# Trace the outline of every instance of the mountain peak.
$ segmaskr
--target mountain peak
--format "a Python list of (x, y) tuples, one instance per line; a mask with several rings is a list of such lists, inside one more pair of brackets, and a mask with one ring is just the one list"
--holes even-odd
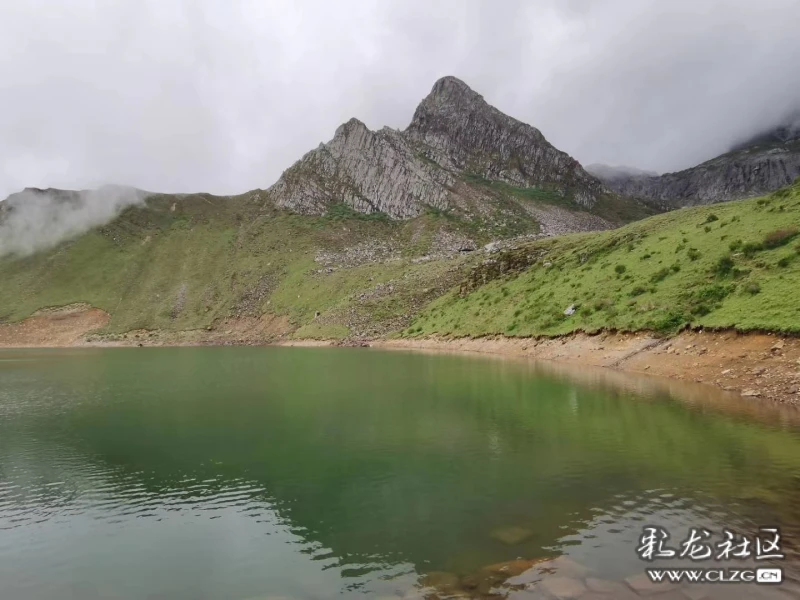
[[(310, 152), (283, 174), (269, 190), (277, 205), (300, 212), (322, 213), (333, 203), (344, 203), (361, 212), (381, 211), (393, 218), (409, 218), (421, 214), (426, 206), (442, 210), (455, 209), (471, 215), (478, 204), (487, 215), (504, 210), (498, 195), (511, 194), (510, 189), (533, 189), (568, 206), (592, 209), (602, 193), (601, 182), (585, 172), (577, 161), (552, 146), (537, 129), (506, 115), (486, 102), (482, 96), (457, 77), (447, 76), (436, 81), (428, 94), (417, 107), (409, 127), (402, 131), (385, 128), (373, 133), (358, 119), (352, 119), (340, 126), (332, 140), (316, 151)], [(490, 182), (503, 182), (502, 194)]]
[(445, 113), (469, 113), (481, 108), (489, 108), (483, 97), (472, 89), (463, 81), (453, 76), (445, 76), (435, 82), (430, 92), (421, 102), (415, 111), (412, 121), (412, 127), (422, 125), (430, 115)]
[(334, 135), (335, 138), (346, 136), (355, 131), (368, 131), (366, 124), (354, 117), (338, 127)]
[(429, 95), (427, 98), (432, 98), (448, 100), (462, 99), (477, 100), (483, 100), (482, 96), (473, 90), (463, 81), (453, 76), (445, 76), (435, 82)]

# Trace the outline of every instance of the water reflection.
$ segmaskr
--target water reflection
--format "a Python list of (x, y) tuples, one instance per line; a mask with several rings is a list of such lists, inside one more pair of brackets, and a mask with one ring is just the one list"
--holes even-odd
[(419, 575), (439, 573), (440, 580), (471, 594), (485, 591), (474, 579), (490, 565), (566, 555), (599, 578), (616, 581), (643, 571), (633, 551), (643, 519), (656, 518), (683, 531), (690, 524), (752, 528), (769, 520), (781, 523), (795, 540), (800, 444), (791, 415), (774, 406), (759, 410), (686, 396), (679, 402), (660, 386), (582, 371), (578, 376), (539, 365), (453, 357), (322, 349), (222, 349), (214, 348), (21, 353), (32, 360), (0, 362), (0, 598), (56, 598), (68, 588), (105, 598), (245, 598), (274, 593), (298, 598), (408, 594)]

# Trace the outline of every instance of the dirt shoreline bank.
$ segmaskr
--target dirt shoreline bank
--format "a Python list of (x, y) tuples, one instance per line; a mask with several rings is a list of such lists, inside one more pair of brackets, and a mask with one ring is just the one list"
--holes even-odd
[(587, 367), (600, 367), (617, 371), (653, 375), (680, 381), (710, 385), (725, 391), (737, 393), (743, 396), (766, 399), (788, 404), (800, 404), (800, 339), (767, 334), (738, 333), (734, 331), (706, 332), (685, 332), (670, 338), (658, 338), (646, 333), (601, 333), (596, 335), (574, 334), (562, 337), (537, 339), (527, 338), (490, 337), (477, 339), (406, 339), (380, 340), (370, 344), (381, 347), (498, 354), (531, 358)]
[[(679, 381), (711, 385), (728, 392), (795, 405), (800, 404), (800, 338), (760, 333), (688, 331), (671, 338), (658, 338), (646, 332), (628, 333), (573, 334), (557, 338), (516, 338), (499, 336), (479, 338), (378, 339), (365, 341), (364, 345), (381, 348), (476, 353), (532, 358), (568, 364), (659, 376)], [(109, 338), (91, 333), (108, 324), (110, 316), (102, 310), (84, 305), (73, 305), (57, 309), (43, 310), (20, 322), (0, 325), (0, 348), (35, 348), (78, 347), (242, 345), (321, 346), (349, 345), (334, 341), (289, 338), (292, 329), (285, 317), (264, 316), (260, 319), (228, 320), (212, 330), (179, 332), (139, 331)]]

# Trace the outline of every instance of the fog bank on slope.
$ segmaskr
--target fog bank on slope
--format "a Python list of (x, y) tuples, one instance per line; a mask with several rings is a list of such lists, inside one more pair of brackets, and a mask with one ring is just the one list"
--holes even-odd
[(53, 246), (86, 232), (94, 227), (107, 223), (117, 216), (127, 207), (143, 203), (147, 194), (141, 190), (119, 186), (104, 186), (98, 189), (79, 191), (45, 190), (29, 188), (10, 196), (0, 204), (0, 257), (8, 255), (24, 256)]

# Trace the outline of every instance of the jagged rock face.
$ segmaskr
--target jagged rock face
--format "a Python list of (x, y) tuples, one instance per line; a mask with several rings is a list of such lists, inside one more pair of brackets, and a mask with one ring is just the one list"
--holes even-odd
[(521, 187), (551, 185), (572, 195), (576, 202), (588, 208), (592, 206), (601, 192), (601, 186), (597, 180), (586, 172), (576, 160), (552, 146), (538, 129), (510, 117), (491, 106), (478, 94), (461, 81), (453, 77), (446, 77), (436, 82), (431, 92), (418, 107), (406, 132), (407, 136), (429, 148), (432, 153), (429, 157), (450, 169), (478, 174), (488, 179), (502, 181)]
[(470, 174), (523, 187), (543, 186), (555, 190), (587, 208), (592, 208), (602, 190), (601, 183), (582, 169), (578, 162), (549, 144), (538, 130), (509, 117), (487, 104), (482, 97), (458, 79), (447, 77), (438, 81), (430, 94), (417, 108), (410, 126), (403, 132), (385, 128), (374, 133), (358, 120), (352, 119), (338, 128), (332, 140), (307, 154), (284, 173), (268, 191), (278, 206), (306, 214), (322, 214), (331, 204), (344, 203), (361, 212), (381, 211), (396, 219), (418, 216), (427, 206), (442, 209), (451, 208), (465, 202), (456, 191), (463, 175)]
[(697, 205), (709, 204), (765, 194), (791, 184), (800, 174), (800, 137), (796, 128), (791, 136), (784, 127), (778, 135), (763, 135), (753, 139), (750, 146), (738, 148), (728, 153), (686, 170), (654, 177), (632, 174), (626, 175), (595, 170), (595, 174), (611, 189), (617, 193), (645, 200), (667, 209)]
[(278, 182), (268, 190), (278, 206), (305, 214), (323, 214), (331, 203), (345, 203), (357, 211), (367, 213), (381, 211), (396, 219), (417, 216), (425, 205), (443, 209), (448, 207), (449, 187), (456, 183), (453, 175), (419, 157), (410, 143), (400, 132), (386, 128), (373, 133), (360, 121), (352, 119), (339, 127), (331, 141), (310, 152), (283, 174)]

